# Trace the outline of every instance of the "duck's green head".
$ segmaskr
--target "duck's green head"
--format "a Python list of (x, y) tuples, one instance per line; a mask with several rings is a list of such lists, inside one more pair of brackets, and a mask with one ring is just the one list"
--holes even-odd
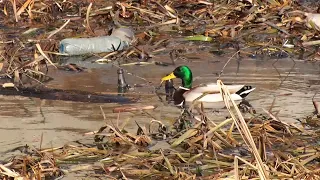
[(192, 86), (192, 81), (193, 79), (192, 72), (188, 66), (178, 66), (173, 72), (166, 76), (162, 78), (162, 81), (168, 80), (176, 78), (180, 78), (182, 81), (182, 86), (190, 89)]

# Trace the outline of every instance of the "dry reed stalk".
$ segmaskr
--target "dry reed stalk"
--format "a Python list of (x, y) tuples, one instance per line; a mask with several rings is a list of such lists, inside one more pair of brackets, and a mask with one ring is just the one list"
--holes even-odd
[(158, 20), (163, 20), (163, 15), (159, 15), (152, 12), (152, 11), (140, 8), (133, 6), (130, 5), (126, 3), (122, 3), (118, 2), (117, 4), (121, 6), (123, 6), (127, 8), (130, 8), (138, 10), (142, 13), (144, 13), (148, 14), (153, 18), (160, 19)]
[(173, 167), (169, 160), (164, 154), (162, 150), (160, 150), (162, 156), (165, 162), (165, 164), (166, 164), (168, 169), (173, 176), (174, 176), (178, 173), (173, 169)]
[(22, 15), (20, 14), (23, 13), (28, 6), (30, 4), (35, 0), (27, 0), (17, 12), (16, 15), (18, 16)]
[(15, 18), (16, 22), (18, 22), (17, 8), (16, 4), (16, 0), (10, 0), (12, 4)]
[(52, 65), (56, 68), (57, 68), (45, 53), (43, 52), (41, 47), (40, 44), (37, 43), (36, 46), (41, 55)]
[(13, 171), (12, 171), (8, 168), (1, 164), (0, 165), (0, 174), (7, 175), (8, 177), (12, 177), (16, 179), (16, 178), (18, 179), (22, 177), (17, 173)]
[(213, 128), (212, 128), (204, 135), (207, 136), (213, 133), (225, 125), (230, 123), (233, 119), (231, 118), (227, 119), (226, 120), (222, 122), (218, 125)]
[(33, 18), (32, 8), (34, 7), (34, 2), (35, 4), (34, 0), (32, 0), (28, 5), (27, 13), (28, 13), (30, 19), (34, 19)]
[(197, 134), (198, 132), (198, 128), (201, 126), (202, 122), (200, 122), (197, 124), (192, 128), (187, 130), (186, 132), (173, 142), (171, 146), (174, 147), (178, 146), (181, 143), (186, 139), (187, 139)]
[[(221, 80), (217, 80), (217, 84), (220, 88), (220, 92), (222, 96), (226, 106), (240, 133), (244, 141), (253, 154), (255, 158), (256, 159), (258, 172), (260, 179), (264, 180), (268, 179), (268, 174), (265, 167), (264, 163), (263, 163), (258, 150), (253, 139), (249, 129), (240, 111), (237, 106), (237, 105), (231, 97), (230, 93), (227, 88), (223, 83)], [(231, 104), (236, 112), (234, 113), (231, 108)]]
[(48, 39), (49, 39), (54, 35), (63, 29), (70, 21), (70, 19), (68, 19), (61, 27), (51, 32), (47, 38)]
[(90, 13), (93, 3), (91, 2), (88, 7), (87, 9), (86, 16), (86, 25), (87, 23), (86, 27), (89, 33), (94, 34), (90, 26), (89, 19)]

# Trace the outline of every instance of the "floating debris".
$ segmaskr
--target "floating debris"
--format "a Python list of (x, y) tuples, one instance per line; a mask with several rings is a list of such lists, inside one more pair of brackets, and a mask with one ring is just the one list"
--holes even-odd
[(112, 52), (125, 49), (125, 48), (129, 47), (132, 40), (133, 40), (134, 36), (133, 32), (129, 28), (125, 28), (121, 28), (115, 29), (110, 36), (103, 36), (88, 38), (71, 38), (63, 39), (60, 43), (59, 48), (59, 52), (63, 54), (72, 55), (80, 55), (93, 53)]
[(185, 38), (186, 40), (193, 41), (204, 41), (208, 42), (212, 41), (212, 38), (207, 36), (199, 35), (195, 35), (193, 36), (189, 36)]

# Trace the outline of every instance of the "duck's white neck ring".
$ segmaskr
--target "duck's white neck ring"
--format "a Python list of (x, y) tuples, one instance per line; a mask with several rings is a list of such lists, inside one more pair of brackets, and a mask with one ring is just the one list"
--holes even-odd
[(179, 89), (181, 89), (189, 91), (190, 89), (180, 86), (179, 85)]

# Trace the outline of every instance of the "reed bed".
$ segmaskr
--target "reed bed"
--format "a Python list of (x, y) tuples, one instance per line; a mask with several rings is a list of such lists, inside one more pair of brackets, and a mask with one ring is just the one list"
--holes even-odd
[[(60, 39), (72, 37), (91, 37), (109, 34), (113, 27), (130, 26), (135, 30), (136, 39), (130, 48), (120, 52), (115, 52), (93, 55), (100, 57), (107, 62), (118, 62), (122, 65), (133, 65), (139, 63), (154, 64), (167, 67), (171, 62), (165, 62), (151, 59), (160, 54), (169, 53), (173, 64), (178, 60), (188, 59), (189, 51), (195, 52), (199, 49), (191, 50), (185, 43), (189, 41), (199, 41), (207, 45), (205, 51), (218, 55), (229, 53), (230, 49), (235, 49), (241, 57), (257, 58), (261, 59), (293, 57), (301, 59), (314, 61), (319, 59), (318, 46), (319, 42), (317, 38), (319, 34), (319, 17), (316, 10), (311, 6), (304, 6), (303, 2), (291, 0), (274, 0), (265, 2), (259, 1), (227, 1), (223, 0), (211, 2), (207, 1), (184, 1), (180, 0), (168, 1), (142, 1), (138, 2), (126, 1), (113, 1), (107, 2), (99, 0), (93, 2), (69, 0), (46, 0), (42, 1), (36, 0), (27, 0), (23, 1), (12, 0), (0, 2), (1, 16), (5, 18), (0, 21), (0, 35), (2, 39), (0, 43), (1, 77), (9, 78), (16, 86), (25, 85), (29, 82), (40, 84), (50, 80), (48, 76), (48, 66), (56, 66), (60, 69), (72, 71), (84, 70), (75, 64), (63, 67), (58, 66), (61, 54), (57, 53)], [(167, 35), (173, 35), (178, 38), (171, 38)], [(18, 29), (13, 27), (25, 27)]]

